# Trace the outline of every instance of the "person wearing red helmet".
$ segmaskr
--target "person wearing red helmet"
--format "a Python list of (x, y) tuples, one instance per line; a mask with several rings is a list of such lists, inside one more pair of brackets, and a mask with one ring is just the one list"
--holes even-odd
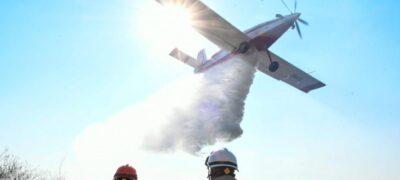
[(114, 176), (114, 180), (137, 180), (137, 176), (136, 169), (131, 166), (127, 165), (122, 166), (118, 168)]
[(207, 166), (208, 170), (208, 179), (211, 180), (236, 180), (235, 175), (235, 169), (237, 172), (238, 168), (237, 161), (235, 155), (227, 149), (223, 147), (223, 149), (218, 150), (211, 152), (211, 153), (207, 158), (205, 164)]

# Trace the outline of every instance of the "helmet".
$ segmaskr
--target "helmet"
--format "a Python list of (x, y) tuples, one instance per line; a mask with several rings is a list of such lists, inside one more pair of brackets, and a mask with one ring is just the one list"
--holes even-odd
[(137, 174), (135, 169), (127, 164), (127, 165), (119, 167), (116, 172), (114, 176), (114, 180), (121, 180), (125, 179), (128, 180), (137, 180)]
[(207, 158), (205, 164), (208, 168), (221, 167), (231, 167), (237, 170), (238, 169), (237, 162), (236, 158), (232, 152), (225, 148), (219, 150), (211, 152), (211, 153)]

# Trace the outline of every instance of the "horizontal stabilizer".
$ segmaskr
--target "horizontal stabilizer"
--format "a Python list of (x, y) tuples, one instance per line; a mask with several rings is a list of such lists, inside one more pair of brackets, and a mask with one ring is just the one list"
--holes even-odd
[(291, 64), (275, 54), (271, 52), (270, 53), (271, 60), (279, 63), (279, 68), (274, 72), (269, 71), (270, 60), (267, 51), (260, 51), (259, 54), (260, 59), (258, 65), (257, 69), (262, 72), (273, 77), (274, 78), (283, 81), (292, 86), (306, 93), (312, 90), (325, 86), (325, 84)]
[(181, 61), (186, 64), (187, 64), (193, 67), (194, 68), (196, 68), (201, 65), (201, 62), (197, 60), (192, 57), (181, 51), (178, 48), (174, 48), (170, 53), (169, 55)]

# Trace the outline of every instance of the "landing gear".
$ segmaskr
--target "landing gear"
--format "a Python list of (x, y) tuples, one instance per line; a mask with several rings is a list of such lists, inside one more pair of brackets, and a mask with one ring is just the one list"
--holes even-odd
[(242, 54), (244, 54), (249, 50), (250, 46), (248, 42), (242, 42), (239, 46), (238, 51)]
[(275, 61), (272, 61), (270, 65), (269, 66), (269, 71), (271, 72), (275, 72), (279, 67), (279, 63)]
[(266, 49), (267, 54), (270, 61), (270, 64), (268, 68), (270, 72), (274, 72), (278, 70), (279, 68), (279, 63), (276, 61), (272, 61), (271, 55), (268, 49)]

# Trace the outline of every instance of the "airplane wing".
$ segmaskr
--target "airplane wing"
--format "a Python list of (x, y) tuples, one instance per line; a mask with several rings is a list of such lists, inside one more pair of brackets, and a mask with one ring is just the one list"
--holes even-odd
[(279, 63), (279, 67), (277, 71), (271, 73), (268, 68), (270, 64), (270, 60), (266, 51), (260, 51), (260, 58), (259, 63), (257, 69), (262, 72), (269, 75), (278, 80), (281, 80), (298, 89), (306, 93), (312, 90), (325, 86), (325, 84), (316, 79), (307, 73), (294, 66), (275, 54), (271, 52), (270, 53), (272, 61), (275, 61)]
[(249, 42), (250, 38), (245, 34), (231, 24), (199, 0), (155, 0), (162, 4), (183, 5), (185, 9), (189, 12), (191, 24), (198, 32), (221, 48), (228, 51), (233, 51), (237, 49), (242, 42)]

